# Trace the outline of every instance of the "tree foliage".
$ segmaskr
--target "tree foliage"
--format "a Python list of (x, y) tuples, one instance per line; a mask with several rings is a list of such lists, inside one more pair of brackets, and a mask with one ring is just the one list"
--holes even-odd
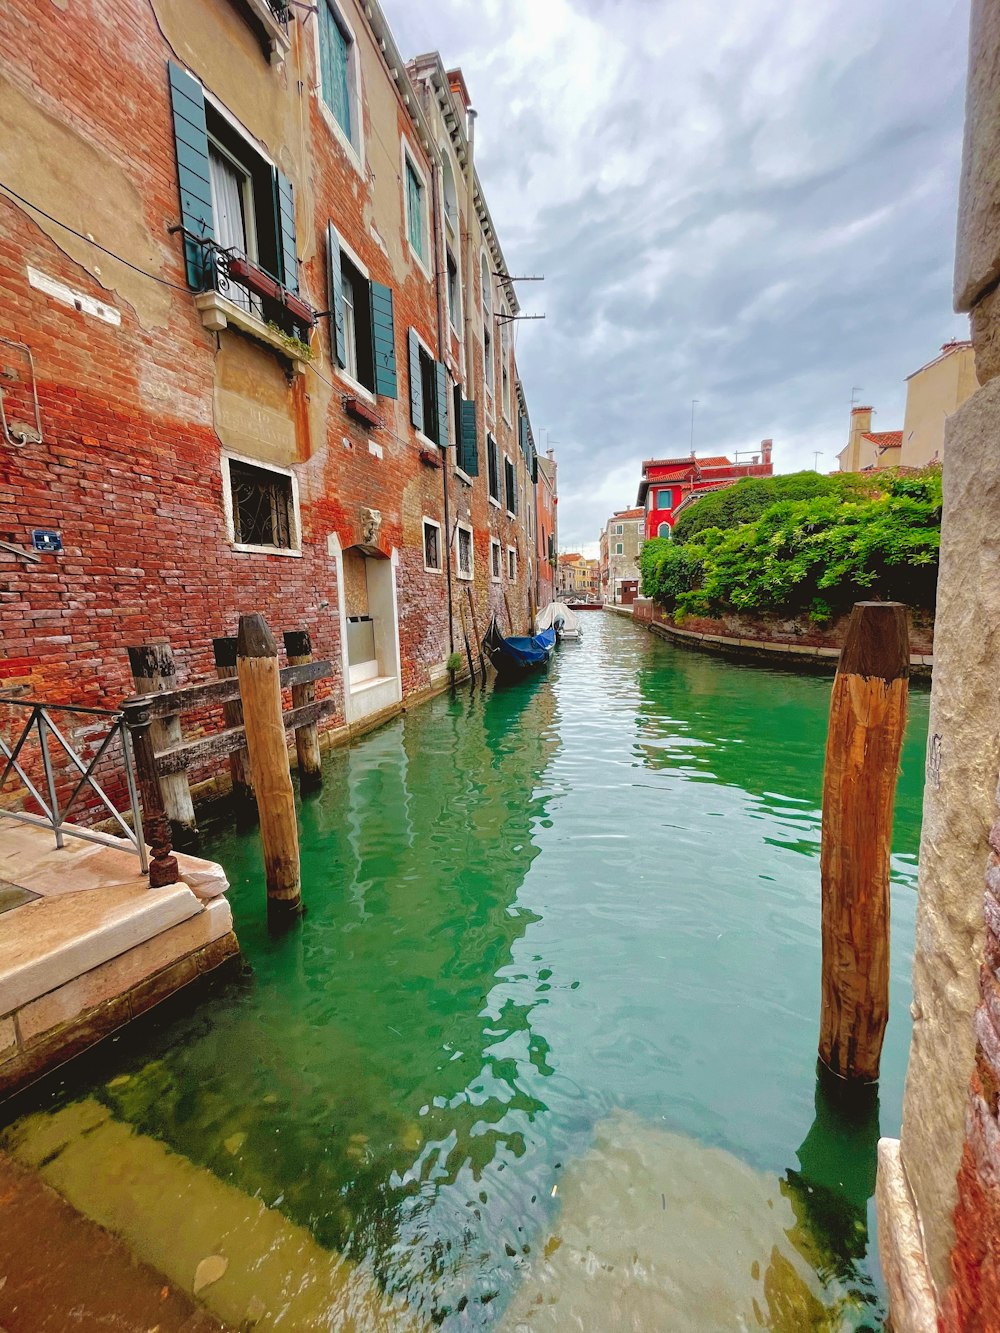
[(940, 541), (941, 473), (930, 469), (925, 473), (881, 480), (884, 494), (865, 494), (863, 489), (835, 489), (803, 499), (785, 499), (772, 503), (750, 521), (701, 529), (688, 541), (657, 539), (647, 542), (641, 552), (642, 592), (676, 613), (710, 615), (728, 612), (795, 615), (807, 612), (819, 622), (845, 611), (860, 597), (900, 600), (918, 608), (933, 608)]
[(717, 491), (709, 492), (683, 510), (678, 516), (673, 529), (674, 540), (683, 543), (690, 541), (699, 533), (713, 527), (726, 529), (759, 519), (766, 510), (778, 502), (803, 500), (828, 495), (854, 499), (861, 495), (875, 493), (885, 485), (884, 478), (878, 481), (874, 473), (849, 473), (827, 476), (811, 471), (769, 477), (747, 478)]

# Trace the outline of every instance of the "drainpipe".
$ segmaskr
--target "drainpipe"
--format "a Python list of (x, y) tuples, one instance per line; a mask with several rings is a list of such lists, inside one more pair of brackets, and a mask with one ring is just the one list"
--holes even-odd
[[(440, 212), (440, 167), (437, 149), (435, 155), (432, 161), (432, 214), (434, 239), (436, 311), (439, 354), (444, 363), (447, 353), (447, 323), (443, 308), (444, 294), (442, 266), (443, 240)], [(449, 652), (454, 653), (455, 647), (451, 543), (450, 502), (448, 480), (450, 468), (450, 448), (446, 442), (443, 452), (442, 478), (444, 529), (446, 547), (444, 551), (448, 609)], [(455, 422), (456, 439), (461, 423)]]

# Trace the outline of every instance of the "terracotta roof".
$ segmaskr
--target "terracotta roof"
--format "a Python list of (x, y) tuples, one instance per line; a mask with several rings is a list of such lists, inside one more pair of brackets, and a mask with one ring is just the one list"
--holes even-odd
[(645, 511), (643, 508), (633, 508), (621, 511), (616, 511), (612, 518), (609, 522), (625, 520), (638, 519), (644, 517)]
[(579, 553), (568, 553), (560, 555), (560, 563), (564, 564), (582, 561), (582, 557)]
[(694, 466), (703, 467), (715, 467), (732, 466), (731, 460), (723, 456), (697, 457), (693, 458), (689, 455), (684, 457), (646, 460), (643, 464), (644, 475), (649, 468), (671, 468), (686, 470)]
[(868, 433), (863, 434), (862, 438), (873, 443), (883, 451), (888, 449), (901, 447), (903, 434), (902, 430), (884, 432)]

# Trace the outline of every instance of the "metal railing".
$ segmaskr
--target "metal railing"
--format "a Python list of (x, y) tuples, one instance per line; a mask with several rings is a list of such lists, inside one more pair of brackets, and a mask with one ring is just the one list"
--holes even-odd
[[(16, 739), (9, 742), (0, 733), (0, 757), (6, 760), (0, 776), (0, 794), (11, 775), (16, 775), (43, 813), (0, 807), (0, 816), (52, 830), (57, 848), (63, 848), (65, 835), (105, 845), (121, 847), (117, 836), (68, 822), (68, 817), (85, 791), (94, 793), (120, 829), (122, 837), (138, 857), (143, 875), (149, 872), (148, 856), (143, 834), (143, 822), (135, 776), (131, 737), (122, 712), (102, 709), (44, 703), (38, 700), (0, 696), (0, 706), (26, 710), (27, 718)], [(89, 761), (80, 756), (52, 718), (54, 712), (76, 714), (105, 720), (107, 731), (101, 736)], [(98, 766), (111, 749), (116, 737), (120, 738), (125, 781), (133, 824), (129, 825), (95, 776)], [(21, 762), (22, 754), (33, 735), (37, 738), (43, 774), (44, 796)], [(65, 754), (77, 780), (67, 800), (60, 802), (54, 758), (60, 757), (60, 752)]]

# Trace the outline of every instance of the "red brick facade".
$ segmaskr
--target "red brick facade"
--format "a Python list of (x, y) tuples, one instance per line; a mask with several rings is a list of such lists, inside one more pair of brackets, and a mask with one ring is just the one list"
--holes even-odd
[[(370, 561), (394, 554), (402, 698), (440, 684), (450, 649), (463, 646), (460, 607), (474, 591), (479, 628), (506, 599), (523, 630), (535, 534), (531, 428), (519, 426), (516, 368), (510, 355), (508, 413), (487, 413), (482, 346), (484, 316), (478, 281), (469, 293), (463, 252), (463, 305), (470, 303), (472, 348), (452, 332), (442, 346), (444, 255), (437, 200), (440, 146), (432, 140), (419, 93), (363, 6), (344, 0), (337, 9), (352, 32), (363, 150), (355, 161), (334, 133), (320, 94), (314, 14), (292, 9), (283, 59), (270, 61), (265, 34), (247, 0), (98, 0), (83, 7), (16, 1), (0, 9), (0, 121), (6, 141), (2, 181), (28, 203), (0, 193), (0, 366), (7, 420), (31, 423), (32, 361), (44, 439), (15, 445), (0, 439), (0, 540), (27, 549), (33, 529), (57, 529), (64, 548), (33, 563), (0, 546), (0, 677), (48, 700), (115, 704), (131, 690), (125, 646), (164, 634), (174, 647), (182, 681), (213, 676), (211, 638), (234, 633), (240, 612), (262, 611), (275, 630), (308, 628), (316, 655), (334, 660), (335, 725), (346, 718), (339, 549), (360, 548)], [(182, 219), (167, 62), (191, 72), (210, 104), (293, 183), (300, 294), (319, 312), (330, 307), (329, 221), (371, 280), (392, 289), (397, 397), (371, 397), (382, 426), (371, 430), (348, 415), (341, 402), (353, 389), (334, 363), (330, 318), (320, 318), (311, 334), (311, 361), (297, 374), (293, 356), (235, 327), (206, 328), (187, 281), (182, 240), (169, 232)], [(223, 453), (282, 468), (298, 488), (299, 553), (238, 550), (227, 525)], [(454, 447), (438, 449), (411, 425), (408, 341), (411, 328), (476, 404), (479, 474), (469, 485), (456, 472)], [(453, 632), (446, 570), (425, 569), (423, 519), (445, 525), (445, 484), (451, 525), (467, 519), (474, 531), (474, 578), (461, 580), (451, 551)], [(403, 143), (426, 182), (428, 258), (423, 268), (408, 250)], [(519, 503), (515, 518), (487, 496), (487, 429), (516, 468)], [(507, 271), (476, 183), (475, 251), (488, 253), (490, 273)], [(514, 578), (490, 578), (490, 536), (519, 551)], [(509, 278), (493, 278), (494, 311), (517, 308)], [(505, 341), (496, 327), (492, 340), (498, 396)], [(464, 110), (452, 105), (458, 137), (464, 137)], [(461, 229), (467, 238), (468, 208), (461, 200)]]

